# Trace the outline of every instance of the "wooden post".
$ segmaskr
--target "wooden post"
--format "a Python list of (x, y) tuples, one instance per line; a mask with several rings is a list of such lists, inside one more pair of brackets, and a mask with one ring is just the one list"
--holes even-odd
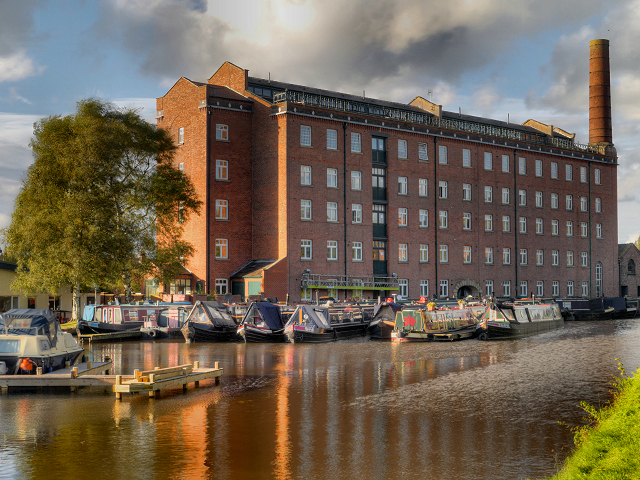
[(200, 368), (200, 362), (198, 361), (194, 361), (194, 369), (196, 369)]
[(149, 397), (151, 398), (155, 398), (156, 394), (156, 391), (154, 390), (150, 390), (149, 393)]
[(219, 369), (220, 368), (219, 363), (220, 362), (215, 362), (214, 367), (215, 369)]
[(138, 380), (140, 379), (140, 371), (139, 369), (135, 369), (133, 374), (135, 379)]
[(70, 368), (70, 362), (71, 361), (67, 360), (65, 362), (65, 368)]
[(185, 383), (183, 385), (183, 391), (187, 391), (188, 389), (188, 385), (189, 384)]
[(87, 368), (89, 371), (92, 367), (92, 361), (88, 361), (86, 362), (87, 366)]
[[(122, 383), (122, 377), (121, 375), (117, 375), (116, 378), (116, 385), (121, 385)], [(117, 400), (121, 400), (122, 399), (122, 395), (121, 392), (116, 391), (116, 398)]]
[(78, 367), (73, 367), (73, 369), (71, 371), (71, 378), (73, 379), (77, 378), (78, 374)]
[(42, 375), (42, 367), (37, 367), (36, 370), (36, 375), (38, 376)]

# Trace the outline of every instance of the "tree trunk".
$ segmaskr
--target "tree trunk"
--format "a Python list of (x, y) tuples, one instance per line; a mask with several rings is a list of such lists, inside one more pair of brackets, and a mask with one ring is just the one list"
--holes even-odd
[(131, 282), (130, 274), (127, 270), (122, 276), (124, 288), (124, 303), (127, 304), (131, 304), (133, 301)]
[(79, 282), (73, 288), (73, 294), (72, 313), (72, 317), (71, 321), (78, 321), (80, 318), (81, 296), (81, 292)]

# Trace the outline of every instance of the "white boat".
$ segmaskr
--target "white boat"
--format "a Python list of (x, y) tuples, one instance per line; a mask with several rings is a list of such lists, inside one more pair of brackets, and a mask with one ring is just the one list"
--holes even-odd
[(37, 367), (42, 367), (43, 374), (64, 367), (67, 361), (73, 364), (77, 361), (84, 351), (71, 334), (62, 330), (54, 313), (48, 310), (26, 309), (12, 309), (0, 315), (0, 374), (4, 375), (21, 374), (35, 374)]

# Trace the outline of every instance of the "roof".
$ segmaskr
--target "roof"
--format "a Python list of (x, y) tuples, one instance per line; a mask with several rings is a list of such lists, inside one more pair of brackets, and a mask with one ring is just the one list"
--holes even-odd
[(253, 260), (241, 267), (230, 275), (231, 279), (235, 278), (252, 277), (261, 277), (263, 271), (270, 266), (279, 260)]
[(637, 246), (633, 243), (627, 243), (623, 244), (618, 244), (618, 257), (622, 258), (623, 257), (628, 254), (634, 255), (636, 256), (640, 256), (640, 251)]

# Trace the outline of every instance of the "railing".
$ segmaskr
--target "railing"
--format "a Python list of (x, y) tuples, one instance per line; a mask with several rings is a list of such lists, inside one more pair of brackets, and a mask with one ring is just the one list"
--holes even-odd
[(373, 226), (373, 237), (380, 238), (387, 238), (387, 224), (382, 224), (374, 223)]
[(387, 189), (384, 187), (373, 187), (373, 200), (384, 201), (388, 200), (387, 199)]
[(492, 136), (514, 141), (523, 141), (552, 146), (559, 148), (603, 155), (606, 153), (605, 146), (597, 145), (587, 145), (575, 143), (570, 139), (549, 136), (515, 129), (448, 117), (440, 118), (430, 114), (355, 101), (292, 90), (288, 90), (274, 95), (273, 99), (274, 103), (288, 102), (316, 107), (368, 115), (383, 118), (389, 120), (418, 124), (431, 127), (462, 131), (475, 134)]
[(398, 278), (394, 276), (389, 277), (385, 276), (367, 276), (333, 275), (325, 275), (319, 274), (303, 273), (301, 283), (301, 288), (346, 289), (371, 290), (398, 290)]
[(386, 151), (382, 150), (372, 150), (372, 163), (382, 164), (386, 165), (387, 164), (386, 157)]

